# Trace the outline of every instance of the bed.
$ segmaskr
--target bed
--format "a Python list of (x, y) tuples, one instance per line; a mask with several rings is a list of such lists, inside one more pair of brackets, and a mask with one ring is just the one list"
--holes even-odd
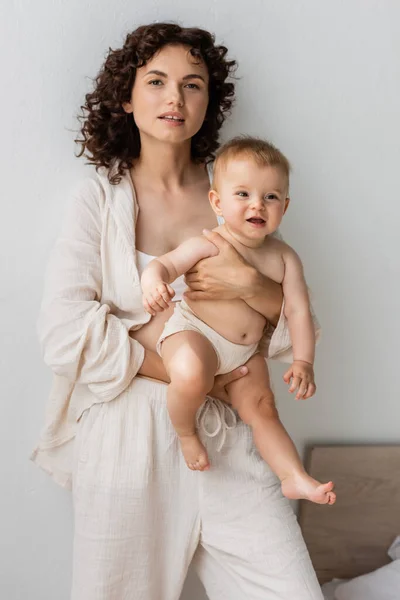
[[(313, 564), (327, 600), (373, 600), (400, 599), (400, 538), (396, 539), (400, 532), (400, 445), (338, 445), (334, 446), (314, 446), (308, 449), (306, 460), (308, 472), (314, 477), (323, 481), (334, 480), (338, 497), (335, 506), (321, 506), (308, 502), (300, 501), (299, 520)], [(375, 587), (380, 589), (379, 596), (368, 590)]]

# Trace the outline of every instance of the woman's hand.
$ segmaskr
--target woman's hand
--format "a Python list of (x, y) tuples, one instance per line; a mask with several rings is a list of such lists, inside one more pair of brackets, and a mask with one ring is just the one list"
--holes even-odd
[(214, 386), (210, 392), (207, 395), (211, 396), (229, 404), (230, 404), (228, 393), (225, 387), (233, 382), (245, 376), (248, 372), (248, 368), (245, 366), (241, 366), (227, 374), (217, 375), (214, 380)]
[[(157, 353), (147, 349), (145, 349), (145, 355), (144, 360), (137, 374), (167, 383), (171, 383), (161, 358)], [(217, 398), (222, 401), (230, 403), (226, 387), (231, 383), (245, 376), (248, 372), (248, 368), (245, 366), (241, 366), (229, 373), (216, 376), (214, 380), (214, 386), (208, 395)]]
[(244, 299), (253, 293), (253, 285), (255, 270), (236, 250), (233, 246), (218, 233), (204, 230), (205, 237), (219, 249), (219, 255), (201, 260), (186, 274), (185, 280), (190, 290), (183, 295), (191, 300), (209, 300), (213, 299), (228, 300), (240, 298)]
[(216, 299), (223, 300), (242, 299), (252, 308), (261, 314), (275, 327), (278, 323), (281, 311), (283, 297), (281, 285), (263, 275), (243, 258), (229, 242), (216, 232), (211, 232), (204, 230), (203, 235), (219, 249), (219, 254), (214, 257), (207, 258), (200, 261), (186, 274), (185, 280), (190, 290), (183, 295), (190, 300), (209, 300)]

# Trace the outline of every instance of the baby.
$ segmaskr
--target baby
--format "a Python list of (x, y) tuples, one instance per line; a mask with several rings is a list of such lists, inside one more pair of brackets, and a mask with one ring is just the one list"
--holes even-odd
[[(240, 390), (235, 399), (235, 381), (229, 386), (232, 401), (243, 421), (251, 426), (257, 449), (280, 479), (284, 496), (293, 499), (304, 498), (320, 504), (333, 504), (336, 498), (332, 482), (321, 484), (306, 473), (293, 443), (279, 419), (265, 361), (258, 349), (266, 324), (266, 319), (243, 300), (186, 300), (177, 303), (158, 341), (157, 350), (162, 358), (170, 380), (167, 395), (167, 405), (171, 421), (177, 433), (183, 454), (189, 468), (202, 471), (210, 468), (207, 452), (196, 432), (196, 414), (214, 383), (215, 375), (229, 372), (244, 364), (254, 355), (252, 369), (263, 384), (264, 392), (257, 402), (246, 399)], [(287, 318), (293, 349), (294, 362), (283, 377), (292, 392), (297, 390), (296, 399), (310, 398), (316, 391), (313, 368), (315, 349), (315, 337), (307, 288), (300, 259), (291, 247), (272, 235), (278, 228), (289, 205), (289, 163), (285, 156), (268, 142), (252, 138), (235, 138), (220, 149), (215, 160), (213, 180), (209, 196), (211, 206), (218, 217), (223, 217), (224, 222), (214, 229), (262, 274), (282, 285), (284, 300), (284, 313)], [(218, 248), (203, 235), (185, 241), (174, 250), (151, 261), (143, 271), (141, 279), (144, 309), (152, 315), (168, 308), (175, 293), (170, 284), (188, 271), (200, 260), (218, 254)]]

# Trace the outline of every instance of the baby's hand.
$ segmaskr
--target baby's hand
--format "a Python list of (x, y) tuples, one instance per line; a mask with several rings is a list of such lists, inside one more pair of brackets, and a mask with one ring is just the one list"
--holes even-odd
[(171, 286), (165, 282), (159, 281), (143, 289), (143, 295), (142, 299), (144, 308), (150, 315), (155, 316), (156, 312), (161, 312), (168, 308), (175, 293)]
[(303, 399), (307, 399), (314, 395), (316, 391), (313, 366), (309, 362), (295, 360), (291, 366), (283, 376), (285, 383), (290, 384), (289, 390), (290, 394), (294, 392), (298, 389), (296, 396), (296, 400)]

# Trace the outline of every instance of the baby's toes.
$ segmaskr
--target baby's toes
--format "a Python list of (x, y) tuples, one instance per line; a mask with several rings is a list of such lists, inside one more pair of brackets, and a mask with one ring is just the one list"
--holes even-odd
[(329, 492), (328, 495), (328, 503), (329, 505), (333, 505), (336, 501), (336, 494), (333, 492)]
[(210, 465), (209, 466), (209, 462), (207, 456), (203, 456), (205, 457), (200, 457), (197, 464), (198, 464), (198, 469), (201, 470), (208, 470)]

